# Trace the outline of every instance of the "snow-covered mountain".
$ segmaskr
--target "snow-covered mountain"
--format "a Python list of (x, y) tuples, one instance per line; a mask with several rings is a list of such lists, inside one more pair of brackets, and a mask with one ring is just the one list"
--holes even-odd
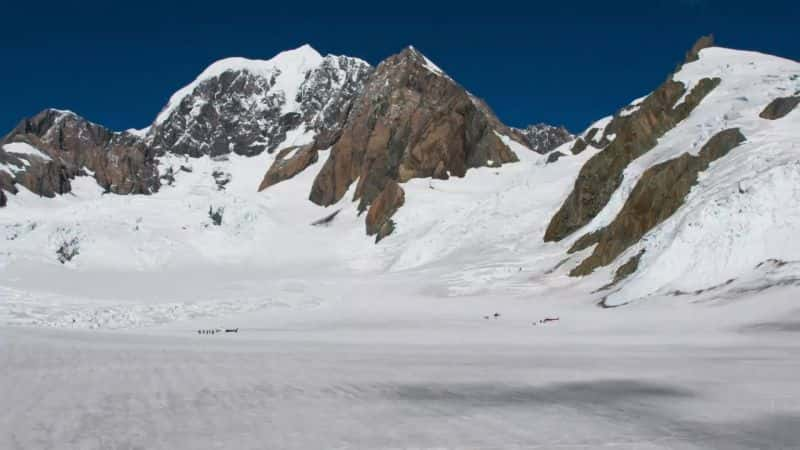
[(0, 141), (0, 393), (10, 407), (0, 413), (0, 448), (82, 449), (327, 448), (592, 448), (703, 449), (800, 448), (798, 414), (800, 243), (800, 63), (764, 54), (715, 47), (704, 38), (664, 83), (546, 154), (531, 151), (523, 132), (504, 126), (486, 105), (415, 48), (407, 48), (372, 69), (352, 58), (324, 57), (302, 47), (267, 62), (227, 61), (176, 95), (150, 129), (114, 132), (67, 111), (47, 110), (23, 122)]
[(632, 103), (609, 119), (601, 121), (583, 135), (593, 155), (582, 168), (571, 192), (548, 226), (545, 239), (572, 242), (570, 250), (579, 264), (570, 270), (572, 275), (585, 275), (604, 268), (614, 268), (613, 285), (604, 290), (604, 305), (613, 306), (654, 295), (736, 295), (785, 283), (796, 284), (800, 268), (800, 246), (794, 244), (800, 220), (800, 115), (787, 106), (800, 95), (800, 63), (768, 55), (711, 47), (710, 40), (702, 40), (690, 53), (685, 64), (653, 93)]
[(522, 135), (527, 146), (531, 149), (539, 153), (547, 153), (563, 144), (572, 140), (575, 138), (565, 127), (561, 126), (558, 127), (543, 123), (530, 125), (523, 129), (515, 129), (515, 131)]
[[(735, 296), (776, 285), (797, 283), (800, 273), (800, 247), (791, 243), (800, 229), (800, 112), (800, 63), (764, 54), (713, 47), (706, 39), (691, 51), (686, 61), (664, 84), (545, 155), (531, 151), (521, 133), (502, 124), (488, 108), (415, 48), (407, 48), (373, 68), (353, 57), (323, 57), (306, 46), (265, 61), (226, 60), (211, 66), (196, 81), (175, 94), (149, 129), (116, 134), (67, 112), (50, 111), (24, 122), (3, 140), (0, 152), (0, 185), (6, 207), (0, 210), (0, 268), (5, 286), (25, 299), (5, 303), (0, 315), (59, 325), (74, 298), (64, 298), (64, 286), (85, 283), (109, 298), (128, 295), (175, 300), (213, 298), (234, 280), (332, 277), (338, 280), (411, 278), (420, 282), (419, 289), (445, 296), (488, 294), (516, 297), (566, 297), (583, 304), (619, 305), (644, 298), (707, 299)], [(165, 311), (153, 306), (114, 320), (88, 312), (87, 323), (141, 325), (160, 320)], [(47, 273), (59, 306), (48, 309), (24, 295)], [(249, 291), (242, 301), (225, 307), (237, 311), (260, 307), (259, 296)], [(141, 283), (146, 277), (179, 279), (192, 272), (192, 283)], [(197, 313), (187, 300), (170, 317)], [(368, 234), (383, 238), (377, 246)]]
[(310, 46), (305, 45), (297, 49), (281, 53), (269, 60), (250, 60), (242, 58), (224, 59), (209, 66), (197, 79), (174, 94), (149, 129), (143, 130), (147, 140), (158, 151), (195, 156), (233, 153), (250, 156), (258, 154), (265, 150), (274, 151), (290, 134), (323, 133), (327, 144), (335, 140), (355, 97), (361, 92), (364, 82), (372, 70), (369, 64), (357, 58), (330, 55), (323, 57)]

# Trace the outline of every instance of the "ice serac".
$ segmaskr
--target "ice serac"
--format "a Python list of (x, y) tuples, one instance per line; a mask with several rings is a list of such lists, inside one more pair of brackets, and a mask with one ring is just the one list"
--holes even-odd
[(543, 123), (538, 123), (527, 127), (523, 129), (514, 130), (521, 135), (529, 148), (534, 151), (541, 154), (547, 153), (553, 150), (559, 146), (574, 139), (574, 136), (563, 126), (558, 127)]
[(370, 77), (361, 94), (356, 101), (339, 138), (312, 186), (310, 200), (321, 205), (331, 205), (343, 197), (352, 183), (357, 182), (353, 200), (359, 200), (359, 209), (363, 211), (393, 182), (403, 183), (411, 179), (431, 177), (445, 179), (451, 176), (463, 177), (470, 168), (499, 165), (517, 160), (517, 156), (501, 141), (496, 132), (498, 120), (463, 88), (450, 78), (438, 67), (413, 47), (408, 47), (398, 54), (384, 60)]
[(24, 120), (0, 142), (0, 163), (14, 169), (0, 176), (0, 187), (12, 193), (16, 192), (15, 184), (20, 184), (36, 194), (48, 197), (69, 192), (71, 188), (70, 180), (78, 176), (93, 176), (97, 183), (107, 191), (119, 194), (147, 194), (157, 191), (159, 187), (158, 175), (154, 152), (138, 137), (131, 134), (114, 132), (67, 111), (48, 109), (31, 118)]
[[(579, 173), (573, 189), (560, 209), (550, 221), (544, 237), (545, 241), (559, 241), (589, 223), (607, 204), (613, 193), (621, 184), (623, 172), (629, 163), (655, 147), (659, 138), (689, 116), (706, 95), (719, 85), (721, 78), (709, 77), (701, 80), (687, 92), (688, 87), (671, 77), (630, 111), (624, 110), (617, 113), (603, 130), (593, 129), (582, 141), (596, 142), (598, 134), (602, 136), (596, 147), (606, 147), (588, 160)], [(583, 145), (580, 151), (587, 147)]]
[(250, 156), (266, 151), (280, 150), (278, 146), (285, 141), (290, 132), (316, 134), (322, 144), (336, 139), (354, 98), (361, 91), (365, 79), (372, 70), (368, 63), (357, 58), (330, 55), (323, 57), (310, 46), (306, 45), (294, 50), (283, 52), (268, 60), (253, 60), (242, 58), (228, 58), (212, 64), (192, 83), (175, 93), (152, 125), (147, 138), (158, 151), (197, 156), (233, 153)]

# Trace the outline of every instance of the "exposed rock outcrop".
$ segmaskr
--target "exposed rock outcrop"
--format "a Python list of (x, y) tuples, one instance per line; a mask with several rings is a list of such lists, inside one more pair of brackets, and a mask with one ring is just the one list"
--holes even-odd
[(299, 147), (291, 147), (281, 150), (268, 170), (257, 190), (262, 191), (270, 186), (293, 177), (311, 165), (318, 161), (318, 152), (313, 144)]
[(598, 243), (592, 254), (570, 272), (575, 277), (588, 274), (598, 267), (607, 265), (628, 248), (637, 242), (651, 229), (671, 216), (683, 203), (686, 196), (697, 181), (699, 173), (707, 169), (710, 163), (722, 157), (746, 139), (738, 129), (727, 129), (713, 136), (702, 148), (697, 156), (686, 153), (677, 158), (654, 166), (647, 170), (636, 184), (620, 212), (610, 225), (588, 236), (586, 240)]
[(4, 191), (1, 188), (0, 191), (0, 207), (5, 207), (7, 204), (7, 198)]
[(328, 215), (311, 223), (312, 226), (321, 226), (326, 227), (330, 225), (338, 215), (341, 211), (341, 208)]
[(369, 208), (366, 219), (366, 231), (368, 235), (376, 235), (375, 239), (376, 243), (391, 233), (394, 229), (394, 222), (390, 219), (404, 203), (405, 199), (404, 191), (397, 182), (393, 180), (389, 180)]
[(310, 199), (319, 205), (330, 205), (342, 198), (352, 183), (358, 180), (353, 200), (360, 200), (359, 208), (363, 211), (383, 192), (391, 181), (404, 182), (414, 178), (431, 177), (445, 179), (451, 176), (463, 177), (469, 168), (499, 165), (517, 160), (516, 156), (498, 137), (492, 124), (499, 123), (481, 104), (418, 51), (411, 47), (383, 61), (370, 77), (361, 95), (356, 102), (339, 139), (332, 148), (329, 156), (313, 184)]
[(700, 37), (694, 44), (687, 54), (686, 53), (684, 64), (696, 61), (699, 59), (699, 55), (700, 51), (706, 48), (714, 46), (714, 42), (715, 42), (713, 33), (705, 36)]
[(800, 104), (800, 96), (793, 96), (789, 97), (783, 97), (777, 98), (770, 102), (758, 116), (762, 118), (772, 120), (776, 120), (782, 118), (787, 115)]
[(549, 154), (546, 161), (546, 164), (549, 164), (557, 162), (561, 157), (565, 156), (565, 154), (560, 152), (561, 151), (556, 151)]
[(543, 154), (551, 151), (563, 144), (575, 138), (565, 127), (558, 127), (542, 123), (531, 125), (523, 129), (517, 129), (516, 131), (523, 136), (526, 145), (535, 152)]
[[(22, 122), (0, 142), (0, 163), (17, 167), (12, 182), (21, 184), (33, 192), (48, 197), (68, 192), (72, 189), (69, 180), (77, 176), (90, 175), (108, 192), (120, 194), (147, 194), (157, 191), (160, 185), (153, 151), (139, 137), (126, 133), (116, 133), (69, 112), (50, 109)], [(17, 154), (7, 149), (17, 147), (24, 143), (34, 149), (27, 153)]]
[(583, 152), (588, 146), (587, 142), (582, 138), (578, 138), (573, 145), (570, 150), (571, 154), (577, 155)]
[(367, 80), (373, 69), (370, 65), (360, 59), (342, 56), (332, 56), (328, 55), (316, 70), (310, 72), (305, 82), (301, 85), (297, 100), (301, 105), (301, 109), (304, 120), (311, 125), (307, 127), (317, 132), (315, 139), (315, 145), (317, 149), (326, 149), (337, 141), (355, 100), (361, 93)]
[(77, 237), (73, 237), (66, 240), (64, 240), (56, 251), (56, 255), (58, 260), (61, 264), (65, 264), (73, 259), (80, 254), (80, 243)]
[(630, 258), (628, 261), (623, 264), (615, 271), (615, 275), (613, 280), (611, 286), (615, 285), (635, 272), (638, 268), (639, 263), (641, 259), (645, 252), (644, 249), (638, 253)]
[(211, 220), (213, 225), (218, 226), (222, 226), (224, 211), (224, 207), (220, 207), (214, 208), (213, 206), (209, 206), (208, 215)]
[[(549, 224), (544, 237), (545, 241), (557, 241), (562, 239), (585, 225), (603, 209), (613, 193), (621, 184), (623, 171), (629, 163), (654, 147), (658, 138), (688, 116), (707, 94), (713, 90), (720, 82), (719, 78), (705, 78), (698, 82), (679, 105), (675, 104), (685, 93), (686, 89), (682, 83), (669, 79), (642, 101), (636, 110), (626, 115), (616, 115), (605, 129), (601, 142), (611, 135), (616, 136), (603, 150), (592, 157), (582, 168), (577, 178), (573, 189), (564, 203)], [(586, 135), (586, 139), (594, 140), (595, 136)]]
[(157, 151), (197, 156), (233, 153), (252, 156), (267, 150), (271, 152), (287, 139), (287, 134), (294, 130), (317, 132), (317, 138), (323, 149), (336, 140), (354, 99), (362, 90), (364, 82), (372, 69), (366, 62), (356, 58), (329, 55), (324, 58), (311, 47), (304, 46), (264, 61), (233, 58), (220, 61), (207, 68), (193, 83), (176, 93), (151, 127), (148, 138)]
[(590, 146), (599, 149), (601, 149), (611, 144), (608, 136), (613, 128), (609, 125), (604, 128), (603, 133), (600, 133), (601, 129), (596, 127), (591, 128), (582, 136), (577, 138), (570, 150), (571, 153), (576, 155), (582, 152)]
[(598, 292), (610, 289), (629, 276), (636, 272), (640, 261), (645, 252), (643, 249), (630, 258), (623, 264), (616, 269), (613, 280), (609, 283), (603, 286), (597, 290)]

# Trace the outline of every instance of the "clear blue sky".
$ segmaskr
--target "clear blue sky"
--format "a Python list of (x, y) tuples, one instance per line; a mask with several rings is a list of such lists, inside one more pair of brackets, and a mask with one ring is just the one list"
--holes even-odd
[(541, 5), (533, 1), (513, 3), (500, 1), (467, 2), (405, 1), (339, 2), (285, 1), (189, 3), (179, 5), (170, 1), (107, 2), (87, 1), (6, 2), (0, 34), (0, 135), (24, 118), (48, 107), (71, 109), (89, 119), (118, 130), (149, 125), (171, 93), (192, 80), (209, 63), (227, 56), (267, 58), (282, 50), (309, 43), (320, 52), (358, 56), (374, 64), (412, 43), (474, 94), (486, 99), (504, 122), (516, 126), (541, 121), (565, 125), (576, 132), (661, 83), (699, 35), (714, 32), (718, 45), (773, 53), (796, 60), (800, 59), (800, 1), (672, 0), (574, 2), (563, 0)]

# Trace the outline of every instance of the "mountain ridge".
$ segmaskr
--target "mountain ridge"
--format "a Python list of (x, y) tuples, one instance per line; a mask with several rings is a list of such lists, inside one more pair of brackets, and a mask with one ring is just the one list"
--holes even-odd
[[(177, 127), (223, 143), (213, 152), (155, 151), (139, 133), (111, 132), (67, 112), (52, 110), (8, 135), (0, 146), (1, 226), (10, 239), (0, 265), (20, 260), (51, 261), (79, 271), (108, 264), (105, 249), (114, 248), (115, 264), (147, 271), (187, 264), (247, 261), (256, 267), (274, 268), (272, 259), (322, 266), (330, 264), (365, 274), (436, 268), (455, 257), (461, 264), (445, 276), (462, 281), (458, 293), (495, 289), (544, 294), (553, 286), (571, 286), (602, 306), (617, 306), (654, 295), (734, 295), (758, 278), (790, 284), (800, 252), (790, 238), (800, 227), (799, 200), (791, 187), (798, 176), (797, 96), (800, 91), (799, 63), (768, 55), (703, 45), (654, 91), (602, 119), (547, 153), (534, 151), (522, 132), (503, 125), (486, 105), (411, 47), (388, 59), (382, 67), (349, 66), (350, 96), (328, 88), (342, 67), (333, 59), (331, 69), (311, 73), (293, 86), (324, 86), (295, 96), (309, 103), (307, 121), (302, 110), (283, 111), (283, 94), (267, 109), (290, 122), (271, 119), (279, 144), (248, 152), (249, 139), (229, 147), (226, 134), (204, 133), (225, 128)], [(234, 73), (201, 89), (185, 103), (188, 118), (196, 100), (214, 99), (239, 79), (243, 86), (253, 86), (253, 79)], [(334, 126), (320, 132), (308, 127), (330, 102)], [(79, 243), (81, 252), (70, 261), (58, 261), (55, 251)], [(214, 109), (237, 104), (224, 95)], [(765, 264), (768, 259), (787, 262), (780, 266)]]

